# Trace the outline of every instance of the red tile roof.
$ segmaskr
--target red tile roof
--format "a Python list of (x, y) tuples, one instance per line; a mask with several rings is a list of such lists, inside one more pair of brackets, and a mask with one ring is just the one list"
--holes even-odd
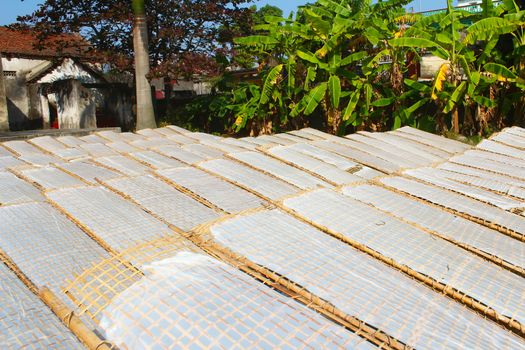
[(4, 27), (0, 27), (0, 53), (5, 56), (24, 57), (41, 57), (45, 58), (64, 57), (80, 57), (85, 56), (90, 44), (84, 40), (77, 34), (65, 34), (53, 36), (47, 38), (41, 42), (38, 37), (38, 33), (31, 30), (17, 30)]

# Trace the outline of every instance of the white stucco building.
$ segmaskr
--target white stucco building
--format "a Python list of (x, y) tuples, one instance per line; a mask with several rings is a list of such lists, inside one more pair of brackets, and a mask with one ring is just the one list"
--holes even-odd
[[(88, 44), (77, 35), (65, 35), (48, 39), (40, 44), (34, 32), (17, 30), (0, 27), (0, 52), (2, 56), (3, 74), (6, 90), (9, 127), (11, 131), (44, 128), (76, 129), (109, 126), (120, 126), (127, 130), (133, 125), (132, 105), (132, 90), (121, 84), (109, 84), (95, 66), (87, 63), (86, 58)], [(59, 43), (67, 40), (81, 44), (74, 48), (68, 47), (61, 49)]]

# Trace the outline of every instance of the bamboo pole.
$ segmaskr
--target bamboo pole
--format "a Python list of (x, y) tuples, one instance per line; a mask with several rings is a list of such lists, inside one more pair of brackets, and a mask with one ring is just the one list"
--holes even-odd
[(46, 287), (44, 287), (39, 290), (39, 296), (45, 303), (57, 316), (71, 331), (79, 339), (91, 350), (110, 350), (114, 348), (110, 344), (99, 337), (91, 330), (61, 301)]

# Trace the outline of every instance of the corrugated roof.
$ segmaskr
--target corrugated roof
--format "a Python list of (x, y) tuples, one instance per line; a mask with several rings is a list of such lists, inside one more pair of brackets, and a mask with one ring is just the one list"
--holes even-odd
[[(148, 347), (206, 349), (296, 348), (401, 349), (524, 349), (525, 343), (525, 128), (508, 128), (476, 147), (410, 128), (384, 133), (362, 132), (342, 138), (309, 128), (282, 134), (238, 139), (222, 138), (172, 126), (130, 134), (105, 131), (85, 137), (34, 138), (0, 144), (0, 258), (7, 264), (0, 269), (1, 290), (9, 290), (13, 305), (7, 314), (0, 311), (0, 323), (13, 326), (14, 332), (0, 332), (0, 343), (27, 346), (60, 342), (62, 348), (77, 346), (70, 333), (6, 266), (37, 289), (47, 286), (87, 324), (120, 348), (137, 349)], [(49, 334), (49, 339), (30, 343), (34, 334)], [(27, 313), (27, 307), (36, 308), (38, 313)]]

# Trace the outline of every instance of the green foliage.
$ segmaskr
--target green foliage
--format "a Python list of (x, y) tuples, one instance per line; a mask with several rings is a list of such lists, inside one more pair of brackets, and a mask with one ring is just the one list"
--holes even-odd
[[(476, 16), (454, 8), (449, 0), (447, 12), (425, 17), (405, 13), (404, 7), (410, 0), (392, 0), (375, 2), (368, 0), (320, 0), (301, 8), (295, 17), (284, 18), (275, 14), (264, 16), (264, 22), (255, 27), (257, 33), (234, 40), (238, 50), (250, 55), (258, 66), (258, 82), (237, 85), (232, 91), (229, 103), (225, 104), (225, 115), (229, 115), (235, 132), (246, 131), (254, 134), (279, 131), (313, 124), (335, 134), (348, 132), (360, 128), (386, 130), (408, 125), (428, 130), (479, 135), (502, 127), (507, 123), (524, 123), (525, 57), (525, 12), (511, 0), (505, 0), (501, 6), (494, 7), (492, 1), (483, 1), (483, 13)], [(418, 81), (416, 66), (427, 55), (439, 56), (444, 62), (431, 81)]]

